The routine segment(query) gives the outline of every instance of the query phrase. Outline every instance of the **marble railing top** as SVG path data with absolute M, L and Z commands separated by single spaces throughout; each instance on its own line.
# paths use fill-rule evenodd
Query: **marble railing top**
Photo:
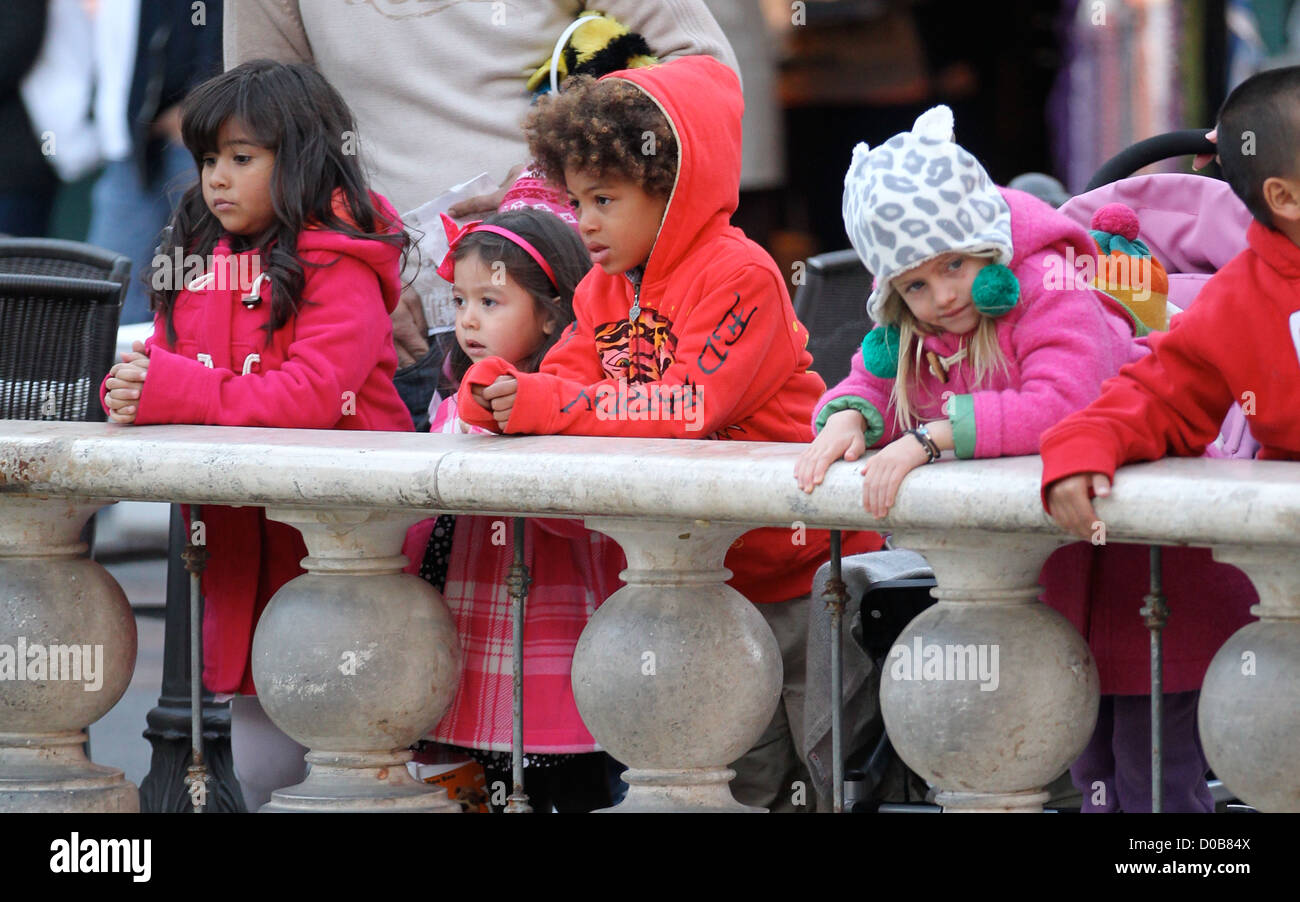
M 859 529 L 934 528 L 1059 533 L 1038 502 L 1041 463 L 1036 456 L 972 461 L 945 460 L 910 473 L 888 518 L 879 522 L 862 509 L 860 464 L 837 463 L 811 496 L 799 491 L 791 474 L 802 446 L 790 444 L 549 436 L 472 436 L 191 426 L 122 427 L 104 424 L 0 420 L 0 494 L 53 495 L 105 499 L 375 509 L 420 509 L 507 514 L 713 520 L 733 523 Z M 1097 503 L 1109 540 L 1158 541 L 1168 544 L 1300 544 L 1300 465 L 1295 463 L 1196 459 L 1171 459 L 1124 468 L 1117 475 L 1114 497 Z

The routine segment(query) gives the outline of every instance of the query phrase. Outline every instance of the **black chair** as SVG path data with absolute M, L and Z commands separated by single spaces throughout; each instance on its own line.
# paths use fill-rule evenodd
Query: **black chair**
M 98 388 L 113 362 L 125 281 L 8 274 L 0 272 L 0 418 L 7 419 L 103 422 L 106 418 L 99 403 Z
M 130 276 L 131 262 L 126 256 L 92 245 L 58 239 L 0 237 L 0 274 L 32 275 L 81 279 L 95 279 L 117 282 L 125 287 Z
M 808 349 L 813 357 L 813 369 L 820 374 L 828 386 L 833 386 L 849 374 L 851 358 L 873 323 L 866 311 L 866 303 L 872 287 L 872 277 L 854 251 L 850 249 L 826 253 L 810 258 L 806 262 L 804 283 L 799 287 L 794 300 L 795 313 L 809 331 Z

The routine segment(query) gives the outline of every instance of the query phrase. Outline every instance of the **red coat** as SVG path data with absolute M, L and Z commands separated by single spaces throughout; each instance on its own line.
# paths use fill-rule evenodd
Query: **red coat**
M 1260 459 L 1300 460 L 1300 424 L 1293 401 L 1300 396 L 1300 248 L 1279 232 L 1252 222 L 1247 231 L 1249 246 L 1207 283 L 1189 310 L 1173 319 L 1170 332 L 1150 337 L 1151 354 L 1125 368 L 1104 386 L 1101 398 L 1045 433 L 1041 445 L 1044 499 L 1050 483 L 1075 473 L 1098 472 L 1112 476 L 1119 465 L 1171 455 L 1198 456 L 1213 441 L 1232 402 L 1241 401 L 1253 436 L 1261 443 Z M 1248 579 L 1236 568 L 1212 562 L 1207 549 L 1172 549 L 1165 555 L 1164 578 L 1171 614 L 1166 636 L 1166 691 L 1198 689 L 1210 659 L 1231 633 L 1252 620 L 1248 608 L 1258 597 Z M 1107 545 L 1092 570 L 1094 604 L 1089 608 L 1074 597 L 1055 606 L 1103 642 L 1093 648 L 1100 665 L 1112 660 L 1115 670 L 1110 688 L 1103 668 L 1102 692 L 1145 693 L 1147 634 L 1136 611 L 1148 581 L 1145 549 Z M 1073 556 L 1080 579 L 1089 563 L 1073 545 L 1052 559 Z M 1064 575 L 1056 596 L 1071 598 Z
M 1075 473 L 1098 472 L 1111 476 L 1121 464 L 1168 456 L 1200 456 L 1218 435 L 1222 421 L 1234 401 L 1241 401 L 1252 434 L 1261 444 L 1259 459 L 1300 460 L 1300 417 L 1296 416 L 1296 398 L 1300 396 L 1300 248 L 1284 235 L 1252 221 L 1246 234 L 1250 245 L 1207 282 L 1191 308 L 1173 319 L 1170 332 L 1149 337 L 1151 353 L 1127 367 L 1103 385 L 1102 397 L 1046 432 L 1042 440 L 1044 504 L 1048 484 Z
M 826 386 L 811 367 L 807 330 L 795 317 L 782 274 L 770 256 L 729 222 L 739 199 L 742 97 L 736 74 L 710 57 L 686 57 L 651 67 L 614 73 L 652 95 L 670 119 L 680 144 L 678 177 L 639 289 L 640 314 L 628 324 L 635 293 L 629 277 L 592 268 L 574 293 L 575 322 L 545 357 L 537 374 L 521 374 L 499 357 L 475 363 L 462 380 L 459 408 L 465 422 L 498 432 L 494 419 L 469 395 L 473 386 L 485 386 L 504 373 L 516 376 L 520 387 L 505 432 L 810 443 L 812 410 Z M 729 551 L 725 564 L 735 575 L 729 583 L 755 602 L 781 602 L 809 592 L 815 569 L 830 557 L 827 532 L 810 530 L 805 537 L 787 527 L 746 532 Z M 845 535 L 844 554 L 879 549 L 880 536 L 864 532 Z M 699 403 L 687 416 L 679 410 L 684 396 Z M 662 415 L 669 403 L 679 412 L 675 417 Z
M 1150 582 L 1149 547 L 1120 543 L 1098 546 L 1081 541 L 1056 550 L 1044 566 L 1040 580 L 1044 588 L 1043 601 L 1065 616 L 1087 640 L 1097 663 L 1102 694 L 1145 695 L 1150 693 L 1150 634 L 1140 613 Z M 1230 636 L 1252 619 L 1248 609 L 1259 600 L 1251 582 L 1237 567 L 1213 561 L 1210 548 L 1164 547 L 1162 565 L 1163 587 L 1170 615 L 1163 630 L 1163 688 L 1166 693 L 1199 690 L 1212 657 Z
M 412 431 L 412 419 L 391 381 L 397 365 L 389 316 L 400 295 L 399 248 L 381 242 L 352 238 L 338 232 L 309 227 L 299 234 L 298 253 L 305 266 L 300 312 L 266 342 L 264 327 L 270 316 L 270 281 L 260 285 L 261 304 L 249 310 L 241 301 L 248 288 L 229 278 L 226 285 L 195 284 L 179 293 L 174 306 L 175 346 L 168 340 L 165 320 L 159 316 L 147 345 L 150 361 L 135 425 L 180 424 L 398 431 Z M 306 549 L 296 528 L 266 520 L 262 507 L 202 507 L 209 558 L 204 576 L 204 682 L 211 691 L 255 693 L 248 662 L 253 630 L 264 606 L 279 587 L 298 574 Z M 238 257 L 230 258 L 227 238 L 213 251 L 213 270 L 229 265 L 227 272 L 238 273 Z M 380 212 L 399 229 L 400 218 L 384 198 L 373 195 Z

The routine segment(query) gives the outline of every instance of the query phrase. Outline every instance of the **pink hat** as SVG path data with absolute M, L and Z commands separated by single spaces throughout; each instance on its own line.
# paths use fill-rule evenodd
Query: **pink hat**
M 550 211 L 577 231 L 578 227 L 578 220 L 569 204 L 566 192 L 545 180 L 541 173 L 530 166 L 521 174 L 507 191 L 498 208 L 498 212 L 532 208 Z

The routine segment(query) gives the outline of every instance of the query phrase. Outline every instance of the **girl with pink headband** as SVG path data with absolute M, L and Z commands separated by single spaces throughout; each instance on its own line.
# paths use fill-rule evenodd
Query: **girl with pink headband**
M 611 804 L 605 757 L 578 715 L 570 682 L 570 664 L 577 639 L 595 609 L 617 586 L 626 559 L 617 544 L 574 520 L 527 519 L 524 556 L 531 575 L 523 632 L 525 788 L 534 811 L 588 811 Z M 444 217 L 450 250 L 437 271 L 454 286 L 456 344 L 444 369 L 445 380 L 430 412 L 432 433 L 482 433 L 458 417 L 456 387 L 471 363 L 496 356 L 530 373 L 573 320 L 572 298 L 575 287 L 591 267 L 590 257 L 573 228 L 549 211 L 520 208 L 460 228 Z M 469 754 L 484 767 L 489 798 L 496 782 L 510 789 L 512 723 L 511 606 L 506 581 L 513 558 L 512 520 L 500 516 L 442 516 L 413 528 L 407 539 L 408 572 L 417 572 L 442 592 L 456 622 L 462 649 L 462 667 L 456 696 L 428 740 Z M 416 755 L 430 760 L 445 750 L 426 745 Z

